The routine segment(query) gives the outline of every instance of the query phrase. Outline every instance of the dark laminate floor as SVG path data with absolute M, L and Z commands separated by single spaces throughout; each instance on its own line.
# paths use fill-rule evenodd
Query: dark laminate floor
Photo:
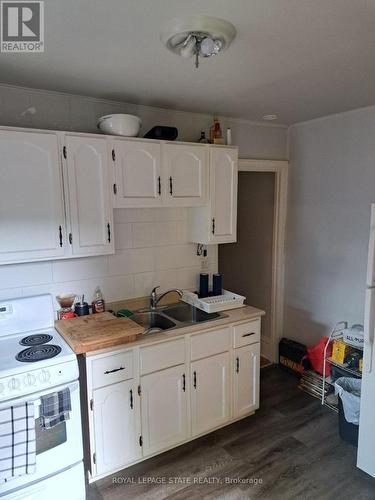
M 89 500 L 152 499 L 285 499 L 332 499 L 347 500 L 375 499 L 375 481 L 355 467 L 355 449 L 350 445 L 340 441 L 335 427 L 337 415 L 322 407 L 317 400 L 298 390 L 296 379 L 274 367 L 262 369 L 261 398 L 261 409 L 253 416 L 192 442 L 104 479 L 89 487 Z M 115 478 L 133 478 L 134 484 L 114 484 Z M 251 484 L 251 480 L 261 480 L 261 484 Z M 227 483 L 240 478 L 240 484 Z M 154 484 L 158 480 L 166 484 Z M 141 483 L 150 480 L 151 484 Z

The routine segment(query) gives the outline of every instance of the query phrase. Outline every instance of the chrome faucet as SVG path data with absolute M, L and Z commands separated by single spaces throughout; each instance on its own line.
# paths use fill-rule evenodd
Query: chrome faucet
M 158 302 L 165 296 L 170 293 L 174 292 L 177 293 L 182 299 L 183 293 L 180 289 L 176 289 L 178 288 L 168 290 L 159 296 L 157 296 L 156 291 L 161 286 L 155 286 L 151 292 L 150 297 L 150 308 L 154 311 L 157 307 Z

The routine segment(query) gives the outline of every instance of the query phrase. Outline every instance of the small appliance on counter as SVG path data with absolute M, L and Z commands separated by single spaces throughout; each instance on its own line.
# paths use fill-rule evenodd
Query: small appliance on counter
M 144 138 L 160 140 L 164 140 L 173 141 L 177 139 L 178 135 L 178 130 L 176 127 L 162 126 L 155 126 L 149 130 L 144 136 Z
M 71 293 L 70 294 L 58 295 L 56 296 L 56 300 L 57 300 L 61 308 L 62 309 L 58 310 L 57 315 L 59 320 L 68 319 L 75 317 L 76 315 L 72 308 L 73 304 L 77 295 Z

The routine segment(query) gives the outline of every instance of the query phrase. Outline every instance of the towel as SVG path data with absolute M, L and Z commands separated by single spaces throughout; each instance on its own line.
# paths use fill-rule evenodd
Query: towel
M 52 428 L 60 423 L 69 419 L 70 418 L 71 404 L 71 400 L 69 388 L 67 388 L 60 391 L 49 394 L 41 397 L 41 406 L 40 410 L 41 424 L 43 428 L 48 429 Z
M 34 407 L 34 402 L 26 402 L 19 405 L 11 406 L 0 410 L 0 483 L 8 481 L 15 477 L 35 473 L 36 455 L 35 428 Z

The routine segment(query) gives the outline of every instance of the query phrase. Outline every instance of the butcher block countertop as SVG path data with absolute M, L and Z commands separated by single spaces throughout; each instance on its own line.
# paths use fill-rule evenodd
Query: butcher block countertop
M 63 320 L 55 321 L 55 327 L 76 354 L 84 354 L 88 356 L 111 351 L 123 345 L 130 347 L 147 344 L 169 339 L 183 335 L 220 327 L 227 324 L 252 320 L 265 314 L 265 311 L 249 306 L 245 306 L 240 308 L 224 311 L 225 317 L 220 318 L 206 322 L 196 323 L 183 327 L 146 335 L 141 335 L 145 329 L 129 318 L 116 318 L 110 313 L 104 313 Z
M 135 341 L 137 336 L 144 331 L 143 327 L 125 317 L 117 318 L 108 312 L 102 313 L 55 321 L 55 327 L 76 354 L 81 354 L 106 348 L 120 345 Z

